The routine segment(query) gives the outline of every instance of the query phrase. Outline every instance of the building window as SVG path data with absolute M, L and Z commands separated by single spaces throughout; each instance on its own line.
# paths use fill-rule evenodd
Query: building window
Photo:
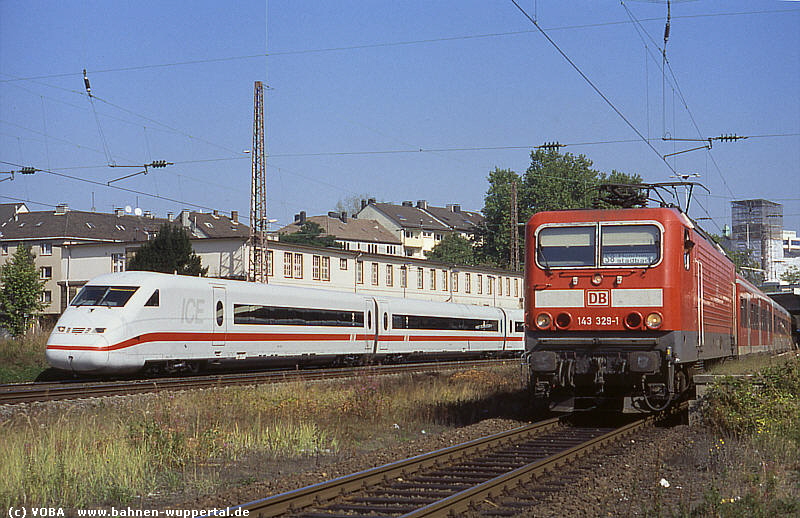
M 293 274 L 293 253 L 289 252 L 284 252 L 284 278 L 292 278 Z
M 52 301 L 52 292 L 49 290 L 44 290 L 41 294 L 41 302 L 46 304 L 50 304 Z
M 390 287 L 394 286 L 393 285 L 393 265 L 389 264 L 387 265 L 386 266 L 386 285 Z
M 6 244 L 2 244 L 1 251 L 2 249 L 2 255 L 8 255 L 8 245 Z
M 330 257 L 321 257 L 321 279 L 324 281 L 330 281 Z
M 44 256 L 47 256 L 52 255 L 52 244 L 50 243 L 41 243 L 40 246 L 40 254 Z
M 379 283 L 379 264 L 375 262 L 374 262 L 372 263 L 371 264 L 371 284 L 377 286 Z
M 413 232 L 411 231 L 405 231 L 405 237 L 408 238 L 413 238 Z
M 312 280 L 320 280 L 320 268 L 321 256 L 317 255 L 312 255 Z
M 494 277 L 488 276 L 487 279 L 487 295 L 492 295 L 493 291 L 493 287 L 495 279 Z
M 431 291 L 436 290 L 436 270 L 431 268 L 430 273 L 430 287 Z
M 400 287 L 403 288 L 407 288 L 407 284 L 408 268 L 405 266 L 401 266 L 400 269 Z
M 502 277 L 498 277 L 497 282 L 498 284 L 497 288 L 497 292 L 498 296 L 503 296 L 503 281 Z
M 126 271 L 126 255 L 123 253 L 116 253 L 111 255 L 112 263 L 112 272 L 122 272 Z
M 469 273 L 465 273 L 465 278 L 464 285 L 465 293 L 471 293 L 471 274 Z
M 273 251 L 269 250 L 267 252 L 267 272 L 268 276 L 274 276 L 273 257 Z
M 429 238 L 433 237 L 433 232 L 429 231 L 424 231 L 423 230 L 422 235 L 425 238 Z
M 477 277 L 477 293 L 482 295 L 483 291 L 483 278 L 482 274 L 478 274 Z
M 386 248 L 386 253 L 390 255 L 396 255 L 396 247 L 393 245 L 387 245 Z
M 40 268 L 40 279 L 51 279 L 52 277 L 52 267 L 50 266 L 43 266 L 41 267 Z
M 510 278 L 506 278 L 506 294 L 507 296 L 511 296 L 511 280 Z
M 517 297 L 519 296 L 519 288 L 518 279 L 514 279 L 514 296 Z
M 303 279 L 303 254 L 299 253 L 294 253 L 294 278 L 299 279 Z
M 419 267 L 417 269 L 417 288 L 419 289 L 423 289 L 424 287 L 424 272 L 423 268 Z
M 442 270 L 442 290 L 447 292 L 448 288 L 448 274 L 447 270 Z
M 339 269 L 342 271 L 346 271 L 348 268 L 348 262 L 346 258 L 340 258 L 339 263 Z
M 441 241 L 443 236 L 441 235 L 443 234 L 435 234 L 435 240 L 437 241 Z
M 452 288 L 453 292 L 458 292 L 458 272 L 452 272 L 452 281 L 451 279 L 452 284 Z
M 363 267 L 363 261 L 357 261 L 356 264 L 356 273 L 357 283 L 359 284 L 363 284 L 364 282 Z

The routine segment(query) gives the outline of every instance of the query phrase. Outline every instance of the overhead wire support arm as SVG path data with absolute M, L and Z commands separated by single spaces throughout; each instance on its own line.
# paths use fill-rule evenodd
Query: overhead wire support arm
M 120 167 L 137 168 L 144 167 L 144 170 L 107 181 L 106 185 L 110 185 L 115 182 L 136 176 L 142 174 L 148 174 L 148 167 L 157 168 L 163 168 L 169 165 L 174 165 L 174 162 L 169 162 L 162 160 L 154 161 L 148 164 L 138 165 L 125 165 L 109 164 L 109 167 Z
M 732 141 L 747 139 L 747 136 L 739 136 L 735 134 L 724 134 L 717 137 L 710 137 L 706 139 L 690 139 L 684 138 L 662 137 L 662 141 L 675 141 L 698 142 L 707 142 L 707 144 L 700 146 L 676 152 L 663 155 L 664 158 L 701 149 L 712 149 L 713 145 L 713 141 L 727 142 Z
M 18 170 L 0 172 L 0 174 L 9 175 L 9 176 L 0 180 L 0 182 L 8 180 L 14 180 L 17 173 L 24 175 L 29 175 L 34 174 L 37 170 L 36 168 L 28 166 L 22 167 Z

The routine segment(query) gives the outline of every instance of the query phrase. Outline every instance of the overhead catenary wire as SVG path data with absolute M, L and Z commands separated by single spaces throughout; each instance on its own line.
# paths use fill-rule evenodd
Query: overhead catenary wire
M 559 53 L 578 73 L 590 86 L 612 109 L 639 137 L 659 158 L 674 174 L 678 172 L 664 159 L 661 154 L 646 137 L 641 132 L 611 101 L 568 56 L 558 45 L 519 4 L 516 0 L 510 0 L 517 8 L 539 31 L 547 40 Z
M 357 50 L 436 43 L 453 41 L 503 37 L 529 34 L 537 31 L 528 30 L 455 36 L 391 42 L 382 42 L 367 44 L 309 49 L 299 49 L 214 58 L 178 61 L 155 64 L 139 65 L 91 70 L 92 74 L 136 71 L 170 67 L 258 59 L 265 57 L 271 57 Z M 766 9 L 760 10 L 696 14 L 672 16 L 672 20 L 730 16 L 744 16 L 765 14 L 798 13 L 800 9 Z M 616 21 L 587 24 L 547 27 L 546 31 L 577 30 L 629 24 L 630 21 L 621 20 Z M 9 79 L 0 79 L 0 84 L 9 82 L 71 77 L 78 73 L 72 72 L 50 74 Z M 659 21 L 664 18 L 646 18 L 641 21 Z

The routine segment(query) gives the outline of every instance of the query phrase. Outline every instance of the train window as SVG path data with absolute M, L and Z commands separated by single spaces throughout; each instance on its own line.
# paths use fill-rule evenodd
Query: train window
M 279 307 L 241 304 L 234 304 L 234 324 L 257 325 L 285 325 L 308 326 L 357 327 L 363 327 L 364 321 L 364 313 L 356 311 L 346 311 L 305 308 Z
M 515 321 L 514 324 L 514 331 L 518 333 L 524 333 L 524 322 L 519 321 Z
M 383 324 L 384 330 L 388 330 L 388 314 L 386 313 L 384 313 L 383 318 Z
M 368 315 L 367 329 L 371 329 L 372 325 L 372 316 L 371 311 L 368 311 L 367 317 Z
M 216 321 L 218 326 L 222 326 L 222 325 L 224 321 L 224 309 L 222 301 L 217 301 L 216 308 Z
M 498 331 L 499 327 L 499 320 L 492 320 L 429 316 L 417 315 L 400 315 L 394 314 L 392 320 L 392 325 L 394 329 L 424 329 L 447 330 L 476 331 Z
M 160 290 L 156 289 L 144 305 L 144 306 L 149 307 L 158 307 L 159 305 L 159 291 Z
M 610 226 L 604 224 L 601 228 L 601 266 L 648 266 L 657 263 L 660 258 L 660 230 L 654 225 L 618 225 Z
M 690 270 L 691 262 L 691 251 L 694 247 L 694 243 L 695 242 L 691 241 L 688 229 L 684 229 L 684 250 L 683 254 L 684 264 L 684 269 L 688 271 Z
M 595 226 L 572 226 L 568 227 L 547 227 L 540 230 L 538 234 L 537 249 L 537 260 L 540 265 L 546 268 L 555 267 L 590 267 L 595 266 L 595 252 L 596 230 Z
M 740 323 L 741 327 L 745 328 L 749 327 L 747 311 L 747 302 L 745 298 L 741 296 L 740 301 Z
M 71 303 L 72 306 L 95 306 L 118 307 L 123 307 L 138 289 L 138 287 L 106 286 L 84 286 Z

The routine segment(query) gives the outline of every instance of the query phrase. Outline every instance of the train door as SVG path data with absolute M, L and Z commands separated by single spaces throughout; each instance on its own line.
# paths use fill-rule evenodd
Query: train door
M 704 309 L 703 265 L 700 261 L 696 261 L 697 295 L 697 331 L 698 333 L 696 346 L 698 358 L 702 358 L 702 350 L 705 343 Z
M 226 338 L 228 322 L 226 316 L 226 291 L 224 287 L 215 287 L 213 289 L 213 306 L 212 329 L 212 346 L 219 347 L 224 346 L 226 342 Z
M 380 320 L 377 300 L 370 298 L 365 298 L 365 316 L 364 323 L 366 332 L 365 335 L 365 350 L 373 354 L 377 352 L 378 334 L 379 320 Z

